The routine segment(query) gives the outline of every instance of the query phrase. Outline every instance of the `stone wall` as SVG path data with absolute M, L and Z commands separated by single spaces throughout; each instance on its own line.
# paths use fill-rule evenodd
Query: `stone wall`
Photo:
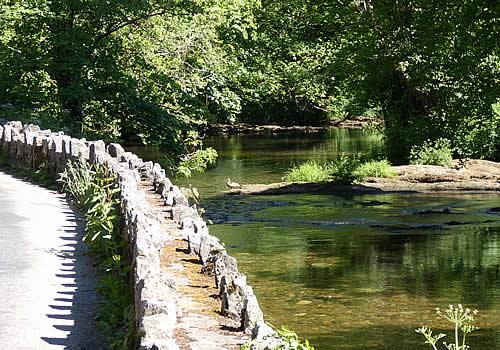
M 121 217 L 123 224 L 122 232 L 133 269 L 133 284 L 135 303 L 135 317 L 139 349 L 178 349 L 174 335 L 179 309 L 177 301 L 178 292 L 171 276 L 160 266 L 160 255 L 163 247 L 169 242 L 168 233 L 162 231 L 159 219 L 146 200 L 145 194 L 140 187 L 141 181 L 152 184 L 156 193 L 161 196 L 165 206 L 169 208 L 171 217 L 179 227 L 186 241 L 187 249 L 201 260 L 205 272 L 213 275 L 221 296 L 221 313 L 239 323 L 243 331 L 253 334 L 254 342 L 253 349 L 274 348 L 279 342 L 274 331 L 264 323 L 263 315 L 252 289 L 247 283 L 246 276 L 238 271 L 236 259 L 228 255 L 223 244 L 215 237 L 210 234 L 206 223 L 199 215 L 195 207 L 191 207 L 179 188 L 172 184 L 159 164 L 150 162 L 145 162 L 133 153 L 127 152 L 118 144 L 105 145 L 104 141 L 90 141 L 72 138 L 61 132 L 42 130 L 36 125 L 24 125 L 20 122 L 0 122 L 0 154 L 7 158 L 10 165 L 17 168 L 38 169 L 45 166 L 52 179 L 56 179 L 59 173 L 63 171 L 68 161 L 82 158 L 92 163 L 104 164 L 116 175 L 121 192 Z

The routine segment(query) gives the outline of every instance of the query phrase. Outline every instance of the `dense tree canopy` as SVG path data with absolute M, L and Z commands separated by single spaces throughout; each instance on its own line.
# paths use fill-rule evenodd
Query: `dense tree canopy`
M 384 118 L 389 153 L 393 160 L 405 160 L 412 146 L 429 139 L 448 138 L 459 156 L 500 158 L 500 50 L 498 44 L 500 4 L 494 0 L 465 0 L 461 2 L 436 0 L 331 0 L 236 0 L 2 0 L 0 11 L 0 118 L 30 120 L 92 137 L 169 145 L 170 149 L 183 153 L 182 143 L 187 131 L 205 123 L 237 121 L 316 124 L 335 118 L 369 114 Z

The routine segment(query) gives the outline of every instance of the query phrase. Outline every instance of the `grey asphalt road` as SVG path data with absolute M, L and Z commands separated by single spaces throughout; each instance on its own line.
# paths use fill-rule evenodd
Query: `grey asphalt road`
M 95 314 L 98 297 L 96 290 L 97 277 L 93 259 L 85 254 L 86 246 L 81 241 L 83 222 L 69 206 L 63 196 L 55 192 L 36 186 L 15 178 L 0 171 L 0 350 L 31 349 L 61 349 L 94 350 L 103 349 L 102 340 L 95 328 Z

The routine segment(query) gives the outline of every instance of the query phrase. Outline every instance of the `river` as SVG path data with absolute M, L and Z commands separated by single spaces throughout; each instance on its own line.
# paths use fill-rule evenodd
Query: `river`
M 209 229 L 226 244 L 229 253 L 238 259 L 240 270 L 246 273 L 258 296 L 267 320 L 275 326 L 285 325 L 309 340 L 318 350 L 365 349 L 424 349 L 423 337 L 414 332 L 415 328 L 426 325 L 448 334 L 448 342 L 452 337 L 451 326 L 436 318 L 434 308 L 460 303 L 479 310 L 477 318 L 480 329 L 469 339 L 472 350 L 500 350 L 500 214 L 489 209 L 500 206 L 500 195 L 434 195 L 412 194 L 350 195 L 290 195 L 223 198 L 217 195 L 225 189 L 224 179 L 228 177 L 240 183 L 266 183 L 279 181 L 288 167 L 309 159 L 328 160 L 342 154 L 362 153 L 368 157 L 380 155 L 382 148 L 382 138 L 374 131 L 332 129 L 326 133 L 306 135 L 254 136 L 246 135 L 207 138 L 204 143 L 217 149 L 220 157 L 217 167 L 187 180 L 178 180 L 184 185 L 191 184 L 201 191 L 208 216 L 214 223 Z M 132 149 L 146 159 L 159 159 L 162 152 L 152 148 Z

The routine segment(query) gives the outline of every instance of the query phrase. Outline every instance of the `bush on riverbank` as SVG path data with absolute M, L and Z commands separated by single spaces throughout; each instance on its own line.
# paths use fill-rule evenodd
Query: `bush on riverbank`
M 69 162 L 64 172 L 60 174 L 59 182 L 62 183 L 62 189 L 73 197 L 78 207 L 83 211 L 87 221 L 83 240 L 88 244 L 91 252 L 100 258 L 100 268 L 103 274 L 99 291 L 103 300 L 98 312 L 98 324 L 107 340 L 110 349 L 132 349 L 134 344 L 133 331 L 133 296 L 127 282 L 130 268 L 122 260 L 122 252 L 124 244 L 119 231 L 119 202 L 118 198 L 119 190 L 116 184 L 116 178 L 109 173 L 108 169 L 100 165 L 91 165 L 84 160 L 77 162 Z
M 320 164 L 315 161 L 307 161 L 307 162 L 289 169 L 285 174 L 284 179 L 288 182 L 327 182 L 330 178 L 330 172 L 331 170 L 329 164 Z
M 397 176 L 396 171 L 392 167 L 388 160 L 384 159 L 379 161 L 370 161 L 359 165 L 355 172 L 361 177 L 365 178 L 366 177 L 393 178 Z
M 357 174 L 356 171 L 360 164 L 360 155 L 355 155 L 349 156 L 343 154 L 331 162 L 330 163 L 331 170 L 330 175 L 331 179 L 334 183 L 343 184 L 351 184 L 357 181 L 362 181 L 362 177 Z
M 351 156 L 342 155 L 331 162 L 321 164 L 315 161 L 308 161 L 298 166 L 293 167 L 286 172 L 284 178 L 288 182 L 327 182 L 329 181 L 340 184 L 351 184 L 357 181 L 361 181 L 366 177 L 378 177 L 391 178 L 397 175 L 395 171 L 387 160 L 375 161 L 371 161 L 364 163 L 360 163 L 360 155 Z
M 432 165 L 445 166 L 449 167 L 452 163 L 452 153 L 451 144 L 449 140 L 440 138 L 434 141 L 427 140 L 420 145 L 414 146 L 411 148 L 410 155 L 410 164 L 421 165 Z

